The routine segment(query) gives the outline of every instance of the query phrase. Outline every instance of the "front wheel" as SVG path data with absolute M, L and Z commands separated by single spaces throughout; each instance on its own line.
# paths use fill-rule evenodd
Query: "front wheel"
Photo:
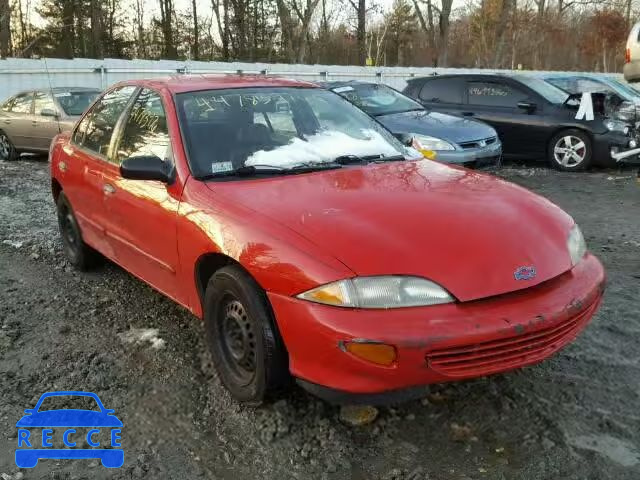
M 204 310 L 205 328 L 215 367 L 223 384 L 236 400 L 252 405 L 259 405 L 278 389 L 286 385 L 289 378 L 287 353 L 279 334 L 265 294 L 251 276 L 238 266 L 232 265 L 218 270 L 209 280 L 205 295 Z
M 560 170 L 567 171 L 579 171 L 587 169 L 590 165 L 592 160 L 592 144 L 591 140 L 587 134 L 579 130 L 574 129 L 570 129 L 558 133 L 550 141 L 548 154 L 549 160 L 554 167 Z
M 99 257 L 98 253 L 84 242 L 80 229 L 70 204 L 64 193 L 60 192 L 57 202 L 57 213 L 59 228 L 65 254 L 69 262 L 78 270 L 85 271 L 95 265 Z
M 0 160 L 7 161 L 11 161 L 17 159 L 19 155 L 13 144 L 9 138 L 4 132 L 0 131 Z

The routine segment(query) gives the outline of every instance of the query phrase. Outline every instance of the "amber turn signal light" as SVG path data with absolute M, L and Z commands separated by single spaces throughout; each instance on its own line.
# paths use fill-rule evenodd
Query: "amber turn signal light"
M 396 350 L 394 346 L 380 343 L 370 342 L 344 342 L 344 350 L 363 360 L 380 365 L 389 366 L 395 362 L 396 358 Z

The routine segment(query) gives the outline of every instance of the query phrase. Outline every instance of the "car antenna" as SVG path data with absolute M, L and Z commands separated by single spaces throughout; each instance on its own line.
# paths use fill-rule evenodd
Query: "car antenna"
M 43 57 L 45 68 L 47 74 L 47 78 L 49 86 L 49 90 L 51 95 L 52 101 L 54 101 L 54 107 L 55 105 L 54 94 L 52 85 L 51 78 L 46 57 Z M 55 117 L 57 124 L 58 129 L 58 133 L 62 132 L 60 124 L 60 121 L 59 112 L 55 111 L 56 114 Z

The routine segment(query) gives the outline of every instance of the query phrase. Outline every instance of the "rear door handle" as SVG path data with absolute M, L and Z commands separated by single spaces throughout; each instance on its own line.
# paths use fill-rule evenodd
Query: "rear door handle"
M 11 120 L 7 119 L 5 119 L 4 122 L 6 124 L 11 124 Z
M 103 186 L 103 192 L 108 195 L 111 195 L 115 193 L 116 191 L 115 187 L 109 183 L 105 183 Z
M 465 116 L 473 116 L 476 114 L 473 112 L 462 112 L 462 115 Z

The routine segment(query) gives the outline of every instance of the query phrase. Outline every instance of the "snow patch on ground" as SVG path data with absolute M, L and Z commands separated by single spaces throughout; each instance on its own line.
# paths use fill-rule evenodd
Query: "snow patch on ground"
M 159 338 L 159 330 L 150 328 L 133 328 L 128 331 L 118 334 L 119 337 L 123 342 L 133 344 L 139 344 L 147 342 L 151 343 L 152 348 L 156 349 L 160 349 L 164 347 L 166 342 L 163 339 Z

